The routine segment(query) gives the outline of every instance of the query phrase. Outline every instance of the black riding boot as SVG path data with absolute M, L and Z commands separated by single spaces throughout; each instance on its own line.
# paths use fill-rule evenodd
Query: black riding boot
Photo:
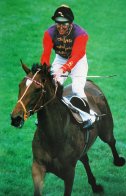
M 80 114 L 84 122 L 83 123 L 83 128 L 86 129 L 93 129 L 94 127 L 94 123 L 96 119 L 96 117 L 95 112 L 92 116 L 90 113 L 90 109 L 88 104 L 86 100 L 85 102 L 85 99 L 75 96 L 73 96 L 70 101 L 72 104 L 74 106 L 80 110 Z

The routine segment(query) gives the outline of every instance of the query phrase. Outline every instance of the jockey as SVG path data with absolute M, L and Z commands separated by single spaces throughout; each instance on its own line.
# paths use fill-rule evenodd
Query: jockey
M 52 19 L 56 23 L 50 27 L 45 31 L 43 41 L 43 52 L 41 58 L 41 62 L 42 66 L 45 63 L 48 67 L 50 64 L 50 58 L 52 49 L 54 49 L 56 55 L 54 60 L 52 64 L 52 72 L 53 70 L 55 80 L 62 84 L 63 84 L 66 79 L 66 77 L 60 77 L 64 74 L 67 75 L 70 71 L 70 76 L 72 80 L 72 92 L 84 102 L 88 101 L 85 93 L 84 92 L 84 86 L 85 86 L 88 69 L 88 65 L 86 55 L 86 46 L 88 39 L 88 35 L 86 31 L 81 27 L 74 23 L 73 24 L 74 16 L 74 15 L 72 11 L 69 7 L 65 5 L 61 5 L 61 6 L 57 8 L 53 16 L 52 15 Z M 96 121 L 96 117 L 95 113 L 91 115 L 85 112 L 83 112 L 84 120 L 84 128 L 88 128 L 92 127 L 92 124 Z M 80 76 L 81 77 L 76 77 L 76 76 Z

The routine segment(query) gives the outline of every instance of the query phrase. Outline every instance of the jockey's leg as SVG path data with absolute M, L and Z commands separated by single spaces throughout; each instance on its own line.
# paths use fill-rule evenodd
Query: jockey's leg
M 81 99 L 78 101 L 83 103 L 81 104 L 86 106 L 84 107 L 86 108 L 82 107 L 78 108 L 81 110 L 80 114 L 84 122 L 84 128 L 92 128 L 92 124 L 96 121 L 96 113 L 92 111 L 90 115 L 90 109 L 88 103 L 88 101 L 86 95 L 84 91 L 84 89 L 86 82 L 87 75 L 88 69 L 88 65 L 86 57 L 86 54 L 85 56 L 81 58 L 71 72 L 72 84 L 72 90 L 74 94 L 76 94 L 77 97 Z

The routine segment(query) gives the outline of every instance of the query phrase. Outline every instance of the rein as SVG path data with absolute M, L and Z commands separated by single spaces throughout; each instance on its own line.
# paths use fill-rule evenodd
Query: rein
M 43 109 L 42 108 L 46 106 L 51 102 L 54 100 L 52 99 L 55 99 L 58 86 L 56 82 L 56 88 L 55 89 L 54 96 L 43 105 L 38 108 L 39 109 L 34 110 L 34 114 L 35 113 L 39 111 Z
M 44 104 L 42 105 L 37 109 L 36 108 L 38 104 L 42 97 L 43 93 L 47 93 L 46 92 L 44 89 L 44 85 L 41 83 L 35 80 L 36 75 L 38 74 L 40 70 L 38 70 L 33 77 L 34 78 L 31 78 L 27 76 L 25 78 L 29 79 L 30 81 L 31 79 L 31 82 L 25 90 L 23 94 L 19 100 L 18 99 L 17 105 L 18 103 L 21 104 L 22 107 L 24 111 L 24 120 L 28 120 L 27 119 L 30 115 L 39 111 L 43 109 L 42 108 L 49 104 L 49 103 L 53 101 L 53 100 L 56 96 L 57 88 L 58 88 L 58 84 L 56 82 L 56 86 L 55 91 L 53 97 Z M 27 110 L 22 100 L 29 88 L 33 82 L 36 83 L 36 84 L 41 86 L 42 90 L 41 95 L 39 99 L 33 109 L 28 111 Z

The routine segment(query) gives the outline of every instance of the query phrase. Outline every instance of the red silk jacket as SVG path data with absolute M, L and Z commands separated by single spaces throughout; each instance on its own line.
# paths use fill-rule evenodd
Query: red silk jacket
M 47 63 L 45 64 L 50 65 L 50 59 L 52 47 L 54 49 L 56 54 L 58 54 L 64 58 L 68 59 L 66 63 L 66 64 L 63 65 L 62 68 L 64 72 L 69 71 L 74 67 L 79 60 L 83 57 L 86 52 L 86 44 L 88 39 L 88 35 L 84 29 L 79 26 L 75 24 L 73 24 L 73 27 L 70 33 L 65 37 L 66 36 L 61 36 L 59 35 L 57 30 L 56 25 L 51 26 L 46 32 L 45 30 L 43 41 L 43 46 L 44 50 L 41 57 L 41 64 Z

